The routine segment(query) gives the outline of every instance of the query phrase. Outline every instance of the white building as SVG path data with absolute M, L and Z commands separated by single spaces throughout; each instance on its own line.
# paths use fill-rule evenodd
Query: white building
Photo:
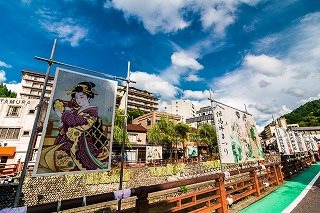
M 210 106 L 205 106 L 207 107 L 202 107 L 198 110 L 196 112 L 196 116 L 192 117 L 193 118 L 188 118 L 186 121 L 186 123 L 188 123 L 193 127 L 197 128 L 201 123 L 209 123 L 213 125 L 214 125 L 214 116 L 212 111 L 212 107 Z
M 17 94 L 17 98 L 34 99 L 40 99 L 40 97 L 44 82 L 45 78 L 45 74 L 31 71 L 23 70 L 20 72 L 22 73 L 21 88 L 19 92 Z M 52 89 L 54 80 L 54 76 L 49 76 L 48 82 L 44 98 L 49 99 Z
M 167 113 L 181 116 L 181 122 L 186 123 L 186 119 L 195 117 L 196 115 L 196 111 L 195 107 L 192 103 L 191 101 L 185 100 L 176 100 L 171 102 L 171 105 L 169 105 L 166 107 L 165 108 L 165 112 Z
M 40 100 L 25 99 L 13 98 L 0 98 L 0 163 L 12 164 L 17 163 L 20 159 L 20 163 L 24 161 L 32 130 L 35 118 L 36 111 L 36 107 Z M 34 145 L 33 155 L 31 161 L 35 161 L 35 156 L 38 145 L 39 145 L 40 137 L 38 137 L 37 141 Z

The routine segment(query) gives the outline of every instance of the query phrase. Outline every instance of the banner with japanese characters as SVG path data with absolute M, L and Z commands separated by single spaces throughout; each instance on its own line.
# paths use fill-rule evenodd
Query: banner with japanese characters
M 220 151 L 221 163 L 243 163 L 249 161 L 263 160 L 264 158 L 259 136 L 255 125 L 254 117 L 250 114 L 225 105 L 217 105 L 214 110 L 214 116 L 217 135 L 219 151 Z
M 33 176 L 46 175 L 51 175 L 100 171 L 106 171 L 111 169 L 111 157 L 114 116 L 116 97 L 117 82 L 115 81 L 57 68 L 54 84 L 43 129 L 41 141 Z
M 297 142 L 300 152 L 306 152 L 307 150 L 306 144 L 304 138 L 301 133 L 295 132 L 294 131 L 295 138 Z
M 309 151 L 313 151 L 312 143 L 309 136 L 307 135 L 303 135 L 303 138 L 308 152 Z
M 317 144 L 318 138 L 317 140 L 316 136 L 311 135 L 309 136 L 312 147 L 312 150 L 315 152 L 319 151 L 318 150 L 318 142 Z
M 293 131 L 288 131 L 289 140 L 290 140 L 293 152 L 295 153 L 299 153 L 300 151 L 298 143 L 295 135 Z
M 284 154 L 285 155 L 289 155 L 294 154 L 290 139 L 288 134 L 285 128 L 278 127 L 274 130 L 276 130 L 276 136 L 278 148 L 280 153 Z

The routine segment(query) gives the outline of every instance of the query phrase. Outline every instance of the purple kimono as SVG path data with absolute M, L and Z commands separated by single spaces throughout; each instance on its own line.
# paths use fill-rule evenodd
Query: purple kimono
M 95 170 L 106 167 L 106 160 L 108 155 L 107 144 L 107 139 L 104 135 L 101 120 L 98 116 L 98 108 L 93 105 L 82 110 L 65 110 L 62 115 L 61 120 L 63 124 L 55 141 L 55 145 L 61 145 L 55 152 L 55 163 L 57 170 L 64 171 Z

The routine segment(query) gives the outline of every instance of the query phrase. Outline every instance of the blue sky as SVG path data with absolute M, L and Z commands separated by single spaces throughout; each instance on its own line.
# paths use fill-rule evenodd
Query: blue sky
M 42 72 L 46 71 L 46 64 L 35 60 L 33 56 L 49 57 L 54 38 L 59 39 L 55 59 L 67 63 L 126 77 L 127 61 L 131 61 L 132 78 L 137 81 L 135 87 L 153 92 L 161 99 L 161 109 L 173 100 L 180 98 L 188 99 L 198 106 L 208 105 L 209 89 L 213 90 L 215 99 L 242 109 L 247 105 L 248 111 L 255 115 L 258 125 L 263 125 L 271 121 L 271 115 L 279 116 L 310 100 L 320 98 L 320 1 L 314 0 L 307 1 L 299 0 L 286 1 L 256 0 L 86 0 L 60 0 L 47 2 L 36 0 L 0 1 L 1 34 L 0 41 L 0 81 L 7 83 L 8 87 L 17 90 L 21 77 L 20 71 L 24 69 Z

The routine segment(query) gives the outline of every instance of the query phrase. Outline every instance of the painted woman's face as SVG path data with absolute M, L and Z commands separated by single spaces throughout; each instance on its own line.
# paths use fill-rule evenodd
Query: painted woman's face
M 82 92 L 76 92 L 75 95 L 75 99 L 77 103 L 80 107 L 88 106 L 89 105 L 89 101 L 86 95 Z

